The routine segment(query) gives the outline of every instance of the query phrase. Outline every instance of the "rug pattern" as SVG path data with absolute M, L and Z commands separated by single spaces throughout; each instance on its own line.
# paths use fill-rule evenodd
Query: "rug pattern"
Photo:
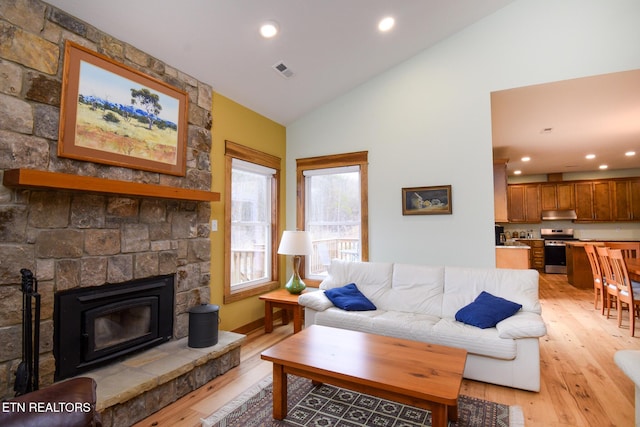
M 288 416 L 282 421 L 272 420 L 272 386 L 270 378 L 243 396 L 237 399 L 203 421 L 203 427 L 259 427 L 263 426 L 320 427 L 404 427 L 431 426 L 431 415 L 429 411 L 371 396 L 326 384 L 315 386 L 308 379 L 292 376 L 288 376 Z M 513 427 L 522 425 L 522 414 L 519 408 L 461 395 L 458 402 L 459 416 L 457 423 L 450 422 L 449 427 L 477 426 L 484 427 Z

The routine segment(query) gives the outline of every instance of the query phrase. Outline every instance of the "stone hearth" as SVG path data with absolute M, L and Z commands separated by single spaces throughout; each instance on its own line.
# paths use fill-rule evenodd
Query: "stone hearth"
M 230 332 L 220 331 L 217 345 L 204 348 L 190 348 L 187 344 L 188 338 L 171 341 L 136 355 L 124 361 L 81 375 L 94 378 L 97 383 L 97 409 L 101 414 L 104 427 L 112 427 L 129 426 L 141 420 L 236 366 L 240 363 L 240 347 L 246 336 Z

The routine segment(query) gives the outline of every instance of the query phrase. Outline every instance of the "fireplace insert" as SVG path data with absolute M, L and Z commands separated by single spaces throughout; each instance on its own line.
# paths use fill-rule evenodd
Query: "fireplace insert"
M 54 300 L 54 353 L 56 364 L 55 380 L 59 380 L 74 376 L 140 350 L 148 348 L 170 340 L 173 334 L 174 300 L 174 275 L 166 275 L 115 284 L 73 289 L 56 293 Z

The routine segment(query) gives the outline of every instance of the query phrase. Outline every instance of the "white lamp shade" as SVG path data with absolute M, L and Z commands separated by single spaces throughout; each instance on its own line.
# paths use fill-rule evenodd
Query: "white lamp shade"
M 313 248 L 310 234 L 305 231 L 284 231 L 278 249 L 278 254 L 287 255 L 311 255 L 313 251 Z

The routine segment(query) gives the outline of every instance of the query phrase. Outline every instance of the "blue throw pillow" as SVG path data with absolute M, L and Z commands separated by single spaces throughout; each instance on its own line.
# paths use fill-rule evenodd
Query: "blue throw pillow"
M 499 322 L 513 315 L 521 309 L 522 305 L 493 295 L 483 291 L 473 302 L 459 310 L 455 315 L 455 319 L 466 324 L 472 325 L 483 329 L 493 327 Z
M 354 283 L 352 283 L 342 287 L 329 289 L 325 291 L 325 294 L 330 301 L 337 307 L 349 311 L 361 311 L 376 310 L 376 306 L 359 291 Z

